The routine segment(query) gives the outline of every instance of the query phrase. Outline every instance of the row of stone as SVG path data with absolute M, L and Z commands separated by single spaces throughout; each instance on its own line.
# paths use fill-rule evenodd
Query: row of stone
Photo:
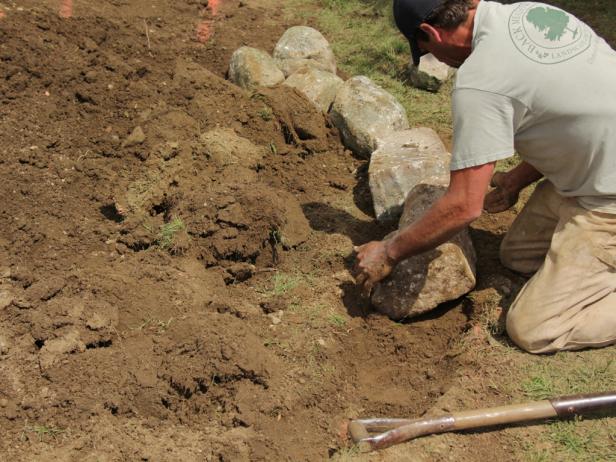
M 317 30 L 307 27 L 299 26 L 288 29 L 274 48 L 273 57 L 263 51 L 247 47 L 240 48 L 233 55 L 229 71 L 229 79 L 248 90 L 261 86 L 270 87 L 283 84 L 293 87 L 302 93 L 322 111 L 328 113 L 333 124 L 339 129 L 343 143 L 357 155 L 364 158 L 370 158 L 369 179 L 376 217 L 380 221 L 399 220 L 399 230 L 414 221 L 442 195 L 448 183 L 448 169 L 450 156 L 437 134 L 429 128 L 410 128 L 404 107 L 389 93 L 364 76 L 355 76 L 345 82 L 336 75 L 336 62 L 329 43 Z M 466 293 L 475 286 L 474 251 L 468 233 L 465 229 L 451 240 L 434 251 L 405 260 L 396 267 L 392 276 L 376 287 L 372 297 L 373 305 L 394 319 L 415 316 Z M 433 60 L 423 57 L 422 61 L 444 80 L 449 74 L 433 66 Z M 425 82 L 435 82 L 425 74 L 416 70 L 410 75 Z

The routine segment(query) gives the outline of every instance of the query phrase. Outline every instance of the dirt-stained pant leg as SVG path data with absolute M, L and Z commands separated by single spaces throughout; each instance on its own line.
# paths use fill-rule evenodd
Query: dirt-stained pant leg
M 501 248 L 501 257 L 505 265 L 517 271 L 531 273 L 534 268 L 538 270 L 522 289 L 510 308 L 507 317 L 507 330 L 512 340 L 522 348 L 533 353 L 543 353 L 592 347 L 599 347 L 616 343 L 616 215 L 591 212 L 578 205 L 576 200 L 560 196 L 548 181 L 540 184 L 522 212 L 512 226 Z
M 550 246 L 554 232 L 559 220 L 558 211 L 564 198 L 557 193 L 551 183 L 547 181 L 542 181 L 538 185 L 521 212 L 511 226 L 501 244 L 500 253 L 500 258 L 503 265 L 517 272 L 529 275 L 534 274 L 543 263 Z

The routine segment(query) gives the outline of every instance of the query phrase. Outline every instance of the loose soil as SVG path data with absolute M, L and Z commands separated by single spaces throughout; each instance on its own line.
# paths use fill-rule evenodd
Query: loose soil
M 198 0 L 71 2 L 24 0 L 18 6 L 6 1 L 0 23 L 0 131 L 3 141 L 0 158 L 0 383 L 0 453 L 5 460 L 208 460 L 322 460 L 335 455 L 345 446 L 339 434 L 345 418 L 365 416 L 419 416 L 431 409 L 449 389 L 459 364 L 453 352 L 473 310 L 464 302 L 453 303 L 424 318 L 400 325 L 372 312 L 355 288 L 351 276 L 352 246 L 381 237 L 392 230 L 374 224 L 366 178 L 367 164 L 344 149 L 328 120 L 296 92 L 284 87 L 249 93 L 226 81 L 225 75 L 231 53 L 242 44 L 269 50 L 290 25 L 274 2 L 217 1 L 215 9 Z M 491 284 L 484 276 L 499 271 L 496 254 L 498 240 L 511 216 L 483 219 L 473 233 L 479 253 L 480 287 Z M 485 438 L 473 455 L 501 453 L 500 461 L 511 457 Z M 229 156 L 215 146 L 232 146 Z

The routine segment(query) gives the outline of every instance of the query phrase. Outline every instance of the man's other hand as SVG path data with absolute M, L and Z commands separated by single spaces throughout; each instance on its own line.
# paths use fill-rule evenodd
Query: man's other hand
M 355 268 L 355 277 L 357 284 L 361 286 L 364 296 L 369 296 L 375 284 L 388 276 L 391 272 L 395 264 L 389 257 L 387 253 L 387 241 L 373 241 L 363 245 L 354 247 L 354 249 L 357 254 Z
M 502 172 L 497 172 L 492 177 L 490 185 L 494 188 L 485 196 L 484 203 L 484 209 L 490 213 L 496 213 L 505 211 L 511 208 L 517 203 L 519 196 L 519 190 L 515 189 L 509 188 L 507 184 L 507 174 Z

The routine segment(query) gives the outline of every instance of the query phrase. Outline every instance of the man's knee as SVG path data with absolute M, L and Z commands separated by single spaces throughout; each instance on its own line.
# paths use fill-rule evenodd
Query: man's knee
M 545 348 L 553 341 L 545 335 L 545 331 L 540 325 L 529 322 L 528 315 L 518 310 L 508 313 L 506 320 L 506 329 L 510 338 L 518 347 L 527 352 L 536 354 L 539 353 L 546 353 Z
M 514 271 L 518 272 L 513 250 L 508 244 L 506 236 L 501 243 L 499 250 L 499 257 L 501 262 L 503 266 Z
M 529 275 L 537 271 L 543 262 L 542 256 L 531 256 L 522 259 L 520 249 L 510 245 L 506 236 L 501 243 L 499 251 L 499 257 L 502 265 L 507 268 L 518 273 Z
M 544 262 L 549 246 L 548 244 L 545 249 L 541 248 L 537 249 L 526 249 L 520 246 L 519 242 L 510 243 L 509 234 L 507 234 L 501 243 L 499 250 L 499 257 L 503 266 L 518 273 L 529 276 L 537 272 Z

